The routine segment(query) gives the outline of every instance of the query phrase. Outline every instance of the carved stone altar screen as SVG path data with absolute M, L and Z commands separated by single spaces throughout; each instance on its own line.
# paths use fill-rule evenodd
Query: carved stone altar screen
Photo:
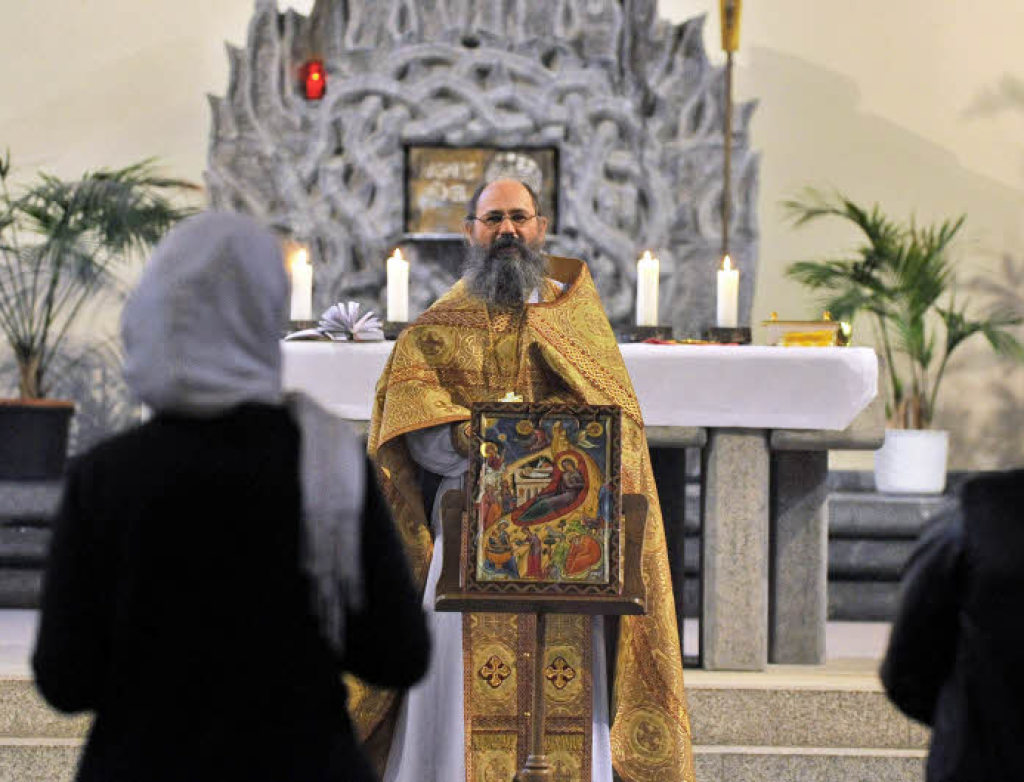
M 213 206 L 250 213 L 309 245 L 314 266 L 314 307 L 317 311 L 342 298 L 382 310 L 386 257 L 397 244 L 411 257 L 411 311 L 415 316 L 457 278 L 461 245 L 405 232 L 405 154 L 408 146 L 547 147 L 559 150 L 558 227 L 549 240 L 548 251 L 587 260 L 613 325 L 629 324 L 633 317 L 636 258 L 649 248 L 661 258 L 660 322 L 673 325 L 679 335 L 695 335 L 712 321 L 721 224 L 724 87 L 723 69 L 709 64 L 702 44 L 703 16 L 676 26 L 658 18 L 655 0 L 318 0 L 309 16 L 278 11 L 274 0 L 257 0 L 245 49 L 228 46 L 231 74 L 226 97 L 211 97 L 213 120 L 206 177 Z M 752 103 L 740 106 L 733 133 L 732 255 L 741 270 L 740 320 L 747 323 L 755 278 L 758 158 L 747 146 Z M 304 99 L 297 74 L 304 61 L 322 57 L 328 76 L 326 97 L 318 102 Z

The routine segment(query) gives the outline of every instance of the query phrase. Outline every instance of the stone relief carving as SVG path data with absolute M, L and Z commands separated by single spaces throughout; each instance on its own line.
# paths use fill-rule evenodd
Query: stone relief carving
M 636 259 L 648 248 L 661 257 L 661 322 L 675 326 L 678 335 L 695 336 L 714 319 L 714 284 L 720 246 L 724 92 L 723 70 L 708 63 L 702 40 L 703 17 L 675 26 L 658 18 L 654 0 L 318 0 L 309 16 L 278 11 L 275 0 L 257 0 L 245 49 L 229 47 L 231 79 L 225 97 L 211 97 L 213 120 L 206 177 L 213 206 L 251 213 L 312 246 L 316 311 L 348 297 L 381 311 L 385 258 L 398 243 L 413 257 L 411 293 L 413 314 L 424 308 L 453 282 L 458 268 L 438 262 L 438 250 L 403 234 L 403 147 L 411 144 L 555 146 L 560 153 L 559 224 L 548 250 L 588 261 L 613 324 L 632 322 Z M 749 150 L 748 129 L 753 103 L 737 106 L 734 127 L 731 250 L 741 270 L 740 321 L 748 322 L 756 265 L 758 156 Z M 322 101 L 305 101 L 297 77 L 302 62 L 322 57 L 328 72 L 327 93 Z M 459 254 L 454 241 L 446 252 Z

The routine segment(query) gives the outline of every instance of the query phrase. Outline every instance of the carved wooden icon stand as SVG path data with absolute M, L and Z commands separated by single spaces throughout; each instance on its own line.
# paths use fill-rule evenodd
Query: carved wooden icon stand
M 642 578 L 641 561 L 648 502 L 644 495 L 628 494 L 622 496 L 622 562 L 623 570 L 622 589 L 618 595 L 581 595 L 478 593 L 467 593 L 460 582 L 462 545 L 466 524 L 465 498 L 462 491 L 449 491 L 442 498 L 443 556 L 441 572 L 435 594 L 435 610 L 457 612 L 533 613 L 536 617 L 536 634 L 533 646 L 533 710 L 528 716 L 530 722 L 528 755 L 525 763 L 512 782 L 553 782 L 554 773 L 543 748 L 544 707 L 543 690 L 544 659 L 543 646 L 547 613 L 558 613 L 601 615 L 640 615 L 646 613 L 646 593 Z

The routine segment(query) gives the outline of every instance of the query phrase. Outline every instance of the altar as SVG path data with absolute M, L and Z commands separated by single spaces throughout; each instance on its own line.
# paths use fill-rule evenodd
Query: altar
M 828 448 L 875 448 L 881 445 L 883 420 L 877 403 L 878 359 L 873 349 L 850 347 L 822 348 L 698 345 L 661 345 L 641 343 L 619 345 L 636 392 L 652 446 L 702 448 L 702 655 L 704 668 L 724 670 L 762 670 L 768 662 L 821 664 L 825 654 L 827 527 L 824 511 Z M 305 391 L 340 416 L 360 424 L 370 419 L 375 386 L 394 343 L 293 342 L 282 342 L 284 388 Z
M 876 354 L 871 348 L 844 348 L 693 345 L 661 345 L 640 343 L 619 345 L 647 427 L 696 427 L 774 429 L 840 430 L 846 428 L 877 394 L 878 369 Z M 294 341 L 282 343 L 285 387 L 302 389 L 343 418 L 355 421 L 369 421 L 375 386 L 393 346 L 393 342 L 343 343 Z

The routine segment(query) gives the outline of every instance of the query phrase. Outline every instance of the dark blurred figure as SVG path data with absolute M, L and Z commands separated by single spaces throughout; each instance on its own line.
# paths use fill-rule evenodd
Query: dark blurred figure
M 890 699 L 909 716 L 933 727 L 927 770 L 927 782 L 1007 782 L 1024 780 L 1024 662 L 1024 469 L 971 479 L 963 489 L 960 510 L 938 521 L 926 531 L 908 563 L 902 587 L 901 603 L 880 674 Z
M 430 647 L 423 613 L 375 476 L 353 431 L 305 397 L 281 395 L 279 336 L 286 314 L 289 287 L 277 238 L 247 217 L 208 212 L 183 222 L 160 243 L 124 310 L 125 376 L 133 390 L 156 414 L 151 420 L 98 446 L 72 465 L 55 527 L 33 662 L 38 689 L 53 706 L 64 711 L 94 710 L 96 716 L 77 771 L 77 780 L 130 781 L 362 782 L 376 779 L 358 746 L 347 712 L 343 670 L 382 686 L 409 687 L 426 671 Z

